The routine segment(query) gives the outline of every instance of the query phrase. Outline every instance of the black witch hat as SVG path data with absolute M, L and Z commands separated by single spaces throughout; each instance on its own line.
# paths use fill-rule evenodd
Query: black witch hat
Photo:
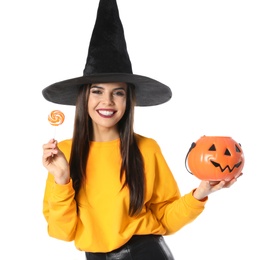
M 168 101 L 171 97 L 172 93 L 169 87 L 151 78 L 139 75 L 133 74 L 131 63 L 127 50 L 123 27 L 120 19 L 116 0 L 100 0 L 95 24 L 90 42 L 86 64 L 83 72 L 83 76 L 55 83 L 43 89 L 42 93 L 45 99 L 54 103 L 66 105 L 75 105 L 79 89 L 83 84 L 96 83 L 121 82 L 131 83 L 135 86 L 136 100 L 136 106 L 151 106 L 161 104 Z

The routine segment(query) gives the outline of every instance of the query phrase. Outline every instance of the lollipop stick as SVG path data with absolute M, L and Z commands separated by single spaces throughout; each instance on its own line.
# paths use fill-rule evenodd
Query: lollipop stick
M 55 125 L 54 130 L 54 134 L 53 138 L 55 141 L 56 133 L 56 129 L 57 127 Z

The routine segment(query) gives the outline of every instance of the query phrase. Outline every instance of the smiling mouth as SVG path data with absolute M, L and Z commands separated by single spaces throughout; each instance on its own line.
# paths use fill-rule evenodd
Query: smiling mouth
M 103 116 L 108 117 L 109 117 L 116 113 L 116 111 L 108 110 L 97 110 L 98 113 Z
M 240 166 L 242 162 L 241 161 L 233 166 L 233 168 L 232 168 L 229 166 L 228 165 L 223 168 L 222 168 L 220 164 L 211 160 L 210 161 L 215 167 L 219 167 L 222 172 L 223 172 L 227 169 L 230 171 L 228 172 L 232 172 L 235 168 L 239 168 L 239 166 Z

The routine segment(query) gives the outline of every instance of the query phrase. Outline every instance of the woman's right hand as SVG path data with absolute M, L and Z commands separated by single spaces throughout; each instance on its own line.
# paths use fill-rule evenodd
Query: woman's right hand
M 42 146 L 43 148 L 43 152 L 42 161 L 43 165 L 54 177 L 56 183 L 61 185 L 66 184 L 70 181 L 70 174 L 69 165 L 64 155 L 58 147 L 57 145 L 57 141 L 55 139 L 51 139 L 50 141 Z

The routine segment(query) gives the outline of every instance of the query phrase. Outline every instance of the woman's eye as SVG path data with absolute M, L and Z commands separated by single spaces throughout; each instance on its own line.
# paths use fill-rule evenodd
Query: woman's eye
M 125 92 L 123 91 L 117 91 L 113 94 L 115 95 L 120 96 L 125 96 Z
M 96 94 L 101 94 L 102 92 L 98 89 L 92 89 L 91 93 Z

